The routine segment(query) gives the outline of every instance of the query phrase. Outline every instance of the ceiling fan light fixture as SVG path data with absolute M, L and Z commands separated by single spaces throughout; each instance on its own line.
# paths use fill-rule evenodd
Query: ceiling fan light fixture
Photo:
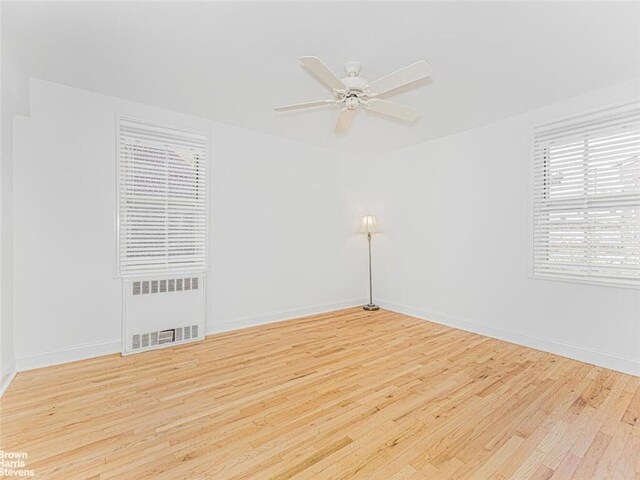
M 352 97 L 347 97 L 345 100 L 345 107 L 350 110 L 354 110 L 358 105 L 360 101 L 359 100 L 356 96 L 350 96 Z

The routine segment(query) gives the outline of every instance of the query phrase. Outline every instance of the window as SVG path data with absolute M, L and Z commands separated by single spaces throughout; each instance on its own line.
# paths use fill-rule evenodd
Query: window
M 534 135 L 533 225 L 533 276 L 624 286 L 640 287 L 640 100 L 536 127 Z
M 206 135 L 173 129 L 127 118 L 119 118 L 119 154 L 118 239 L 119 275 L 127 277 L 141 277 L 163 273 L 203 272 L 207 267 L 207 216 Z

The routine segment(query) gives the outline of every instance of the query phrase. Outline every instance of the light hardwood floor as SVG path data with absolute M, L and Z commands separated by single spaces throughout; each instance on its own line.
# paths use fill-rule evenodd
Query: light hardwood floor
M 19 374 L 1 401 L 0 447 L 6 451 L 27 451 L 28 467 L 36 470 L 37 478 L 48 479 L 297 479 L 564 479 L 607 480 L 640 478 L 640 378 L 623 374 L 387 311 L 369 312 L 356 308 L 213 336 L 201 343 L 126 357 L 112 355 Z

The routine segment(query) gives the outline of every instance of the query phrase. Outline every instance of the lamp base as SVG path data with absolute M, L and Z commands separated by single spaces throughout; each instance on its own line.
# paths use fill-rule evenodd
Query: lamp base
M 375 311 L 379 310 L 380 307 L 374 304 L 367 304 L 363 306 L 363 309 L 369 311 Z

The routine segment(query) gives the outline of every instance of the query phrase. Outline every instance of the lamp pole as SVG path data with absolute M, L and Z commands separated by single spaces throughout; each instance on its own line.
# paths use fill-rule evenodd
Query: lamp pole
M 368 304 L 362 307 L 364 310 L 371 311 L 379 310 L 379 307 L 373 303 L 372 294 L 372 271 L 371 248 L 371 242 L 372 236 L 371 232 L 367 232 L 368 246 L 369 271 L 369 286 L 370 300 Z

